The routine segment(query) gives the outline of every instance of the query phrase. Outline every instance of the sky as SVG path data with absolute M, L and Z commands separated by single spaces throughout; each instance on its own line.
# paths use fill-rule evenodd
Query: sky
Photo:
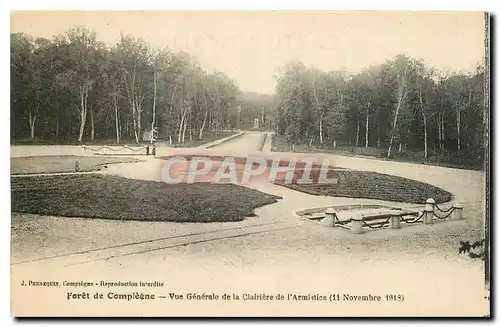
M 313 66 L 324 71 L 342 69 L 357 72 L 370 65 L 380 63 L 401 53 L 424 60 L 428 65 L 441 70 L 457 70 L 472 71 L 484 56 L 484 17 L 482 12 L 378 12 L 368 11 L 346 12 L 302 12 L 298 11 L 278 12 L 240 12 L 122 11 L 40 11 L 36 12 L 12 12 L 11 17 L 11 32 L 24 32 L 37 37 L 50 37 L 64 32 L 75 25 L 86 25 L 95 30 L 98 40 L 114 45 L 122 33 L 144 38 L 154 47 L 185 51 L 196 57 L 206 72 L 222 71 L 235 80 L 241 90 L 274 94 L 275 83 L 273 76 L 279 68 L 291 60 L 301 60 L 308 66 Z

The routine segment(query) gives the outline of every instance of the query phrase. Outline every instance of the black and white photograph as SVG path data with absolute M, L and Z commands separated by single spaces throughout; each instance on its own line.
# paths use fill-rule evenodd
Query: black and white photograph
M 18 11 L 10 12 L 10 241 L 11 315 L 17 317 L 490 317 L 490 42 L 491 18 L 489 12 L 469 11 Z

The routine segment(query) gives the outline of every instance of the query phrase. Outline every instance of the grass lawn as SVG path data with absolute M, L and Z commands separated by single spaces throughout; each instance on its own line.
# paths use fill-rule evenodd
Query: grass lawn
M 402 162 L 408 162 L 420 164 L 426 164 L 446 167 L 466 169 L 479 170 L 485 169 L 482 161 L 477 160 L 473 158 L 460 157 L 448 152 L 437 152 L 430 148 L 428 158 L 425 158 L 424 151 L 409 150 L 399 153 L 395 146 L 392 158 L 387 158 L 387 149 L 372 147 L 360 147 L 344 145 L 340 145 L 334 149 L 327 146 L 323 147 L 318 147 L 314 145 L 310 146 L 306 144 L 296 144 L 293 152 L 302 153 L 327 153 L 350 156 L 362 156 L 380 160 L 388 160 Z M 291 145 L 287 143 L 284 136 L 272 134 L 272 151 L 279 152 L 292 152 Z
M 184 148 L 197 147 L 202 145 L 208 143 L 227 137 L 231 136 L 237 133 L 239 133 L 235 131 L 230 131 L 232 132 L 220 132 L 218 136 L 215 133 L 211 132 L 204 132 L 204 135 L 202 140 L 195 139 L 191 140 L 189 140 L 188 136 L 186 136 L 186 140 L 184 143 L 178 144 L 172 144 L 172 147 L 182 147 Z M 173 139 L 173 141 L 177 141 L 175 140 Z M 195 137 L 195 135 L 192 136 Z
M 20 138 L 11 140 L 11 145 L 81 145 L 82 143 L 88 146 L 125 145 L 137 146 L 134 138 L 123 137 L 118 145 L 115 139 L 102 139 L 88 140 L 86 139 L 81 143 L 74 139 L 38 139 L 32 140 L 27 138 L 21 139 Z M 177 136 L 172 136 L 173 147 L 194 147 L 236 134 L 236 131 L 221 131 L 218 136 L 213 131 L 204 131 L 202 140 L 197 140 L 198 134 L 196 133 L 192 135 L 193 140 L 189 141 L 189 135 L 185 135 L 185 143 L 177 144 Z M 169 141 L 168 137 L 159 139 L 156 141 L 164 143 Z M 140 144 L 149 145 L 149 141 L 140 140 Z
M 162 221 L 189 222 L 216 222 L 241 221 L 246 217 L 254 215 L 254 209 L 277 201 L 278 197 L 243 187 L 229 184 L 211 184 L 207 183 L 191 184 L 178 184 L 174 185 L 158 182 L 135 180 L 112 176 L 105 176 L 97 174 L 88 175 L 41 176 L 31 177 L 11 177 L 12 203 L 12 212 L 28 213 L 72 217 L 81 217 L 123 220 Z
M 388 201 L 422 204 L 429 198 L 435 199 L 436 203 L 442 203 L 450 201 L 452 197 L 451 193 L 437 187 L 421 182 L 396 176 L 372 172 L 334 169 L 332 175 L 328 174 L 328 177 L 336 177 L 338 182 L 335 184 L 297 184 L 293 182 L 290 184 L 286 184 L 282 181 L 276 181 L 276 184 L 306 193 L 316 195 L 323 195 L 337 197 L 362 198 L 373 199 Z M 319 170 L 312 170 L 311 175 L 312 180 L 318 180 L 319 174 Z M 295 181 L 302 176 L 296 176 L 293 180 Z M 300 175 L 302 172 L 296 172 Z
M 52 156 L 39 156 L 17 157 L 10 159 L 11 169 L 11 174 L 49 173 L 75 172 L 75 162 L 78 161 L 79 165 L 79 171 L 91 171 L 100 170 L 101 166 L 113 163 L 127 163 L 140 162 L 141 160 L 133 158 L 123 157 L 99 157 L 63 155 L 54 155 Z
M 424 204 L 429 197 L 435 199 L 436 203 L 443 203 L 452 200 L 452 194 L 438 187 L 418 181 L 401 177 L 373 172 L 361 171 L 356 171 L 331 167 L 328 171 L 327 178 L 337 178 L 337 184 L 318 184 L 319 180 L 321 165 L 317 164 L 313 164 L 310 176 L 312 184 L 297 184 L 297 181 L 302 179 L 304 170 L 304 163 L 296 163 L 292 183 L 288 184 L 284 182 L 285 174 L 278 174 L 275 184 L 313 195 L 323 195 L 337 197 L 362 198 L 388 201 Z M 237 178 L 241 179 L 242 169 L 246 162 L 246 158 L 238 157 L 234 157 L 237 171 Z M 221 156 L 208 156 L 213 161 L 222 161 L 227 157 Z M 288 165 L 288 160 L 280 160 L 280 166 L 284 166 Z M 268 158 L 267 163 L 268 168 L 272 166 L 273 160 Z M 194 156 L 185 156 L 188 161 Z M 216 171 L 219 168 L 213 168 L 212 171 Z M 164 161 L 170 157 L 163 157 Z

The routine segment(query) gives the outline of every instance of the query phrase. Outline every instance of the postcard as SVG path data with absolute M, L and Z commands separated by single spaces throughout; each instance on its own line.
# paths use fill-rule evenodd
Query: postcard
M 13 317 L 490 317 L 490 157 L 490 15 L 484 12 L 354 11 L 15 11 L 11 12 L 10 75 L 11 300 Z

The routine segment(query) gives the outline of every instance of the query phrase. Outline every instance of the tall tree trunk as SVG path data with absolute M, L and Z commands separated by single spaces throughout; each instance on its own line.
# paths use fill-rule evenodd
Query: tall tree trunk
M 395 136 L 398 117 L 402 104 L 403 101 L 406 95 L 406 76 L 407 68 L 409 67 L 405 67 L 405 71 L 401 79 L 400 84 L 398 88 L 398 101 L 394 118 L 391 135 L 388 151 L 388 155 L 386 156 L 390 157 L 394 140 L 394 136 Z
M 92 104 L 90 107 L 91 124 L 91 139 L 93 142 L 95 135 L 94 120 L 93 109 Z
M 209 112 L 208 123 L 208 127 L 209 131 L 212 131 L 213 129 L 213 115 L 212 111 Z
M 442 139 L 441 144 L 443 151 L 445 147 L 445 128 L 444 117 L 445 119 L 444 113 L 442 113 L 441 120 L 442 127 L 441 130 Z
M 240 104 L 237 108 L 237 120 L 236 129 L 239 130 L 240 130 L 241 116 L 241 108 Z
M 184 109 L 182 113 L 181 120 L 180 118 L 179 124 L 178 141 L 178 143 L 183 143 L 184 141 L 183 136 L 183 132 L 185 128 L 185 124 L 187 109 Z
M 180 121 L 179 119 L 178 136 L 177 134 L 178 141 L 177 139 L 179 145 L 181 142 L 183 126 L 184 126 L 184 115 L 182 115 Z
M 139 136 L 137 132 L 137 125 L 136 114 L 137 114 L 135 110 L 134 109 L 134 113 L 132 117 L 133 129 L 134 136 L 136 144 L 137 143 L 139 143 Z M 134 106 L 135 108 L 135 105 Z
M 319 126 L 319 135 L 320 145 L 323 146 L 323 113 L 320 117 Z
M 380 133 L 380 124 L 381 123 L 377 122 L 377 148 L 380 148 L 381 144 Z
M 152 114 L 151 133 L 151 143 L 153 143 L 154 135 L 155 124 L 156 114 L 156 104 L 157 84 L 157 74 L 155 69 L 154 74 L 154 78 L 153 83 L 154 81 L 153 89 L 154 87 L 153 93 L 153 97 Z
M 457 150 L 459 151 L 461 150 L 460 127 L 461 129 L 461 113 L 460 106 L 457 106 Z M 466 108 L 470 109 L 471 101 L 472 91 L 469 91 L 468 103 L 468 107 Z
M 264 106 L 262 109 L 262 123 L 260 127 L 261 127 L 262 130 L 265 125 L 266 121 L 266 119 L 265 121 L 266 117 L 264 113 Z
M 78 142 L 80 142 L 80 144 L 83 140 L 83 137 L 84 129 L 86 118 L 86 111 L 82 111 L 80 114 L 80 126 L 79 131 Z
M 172 95 L 171 95 L 169 111 L 169 116 L 174 116 L 174 111 L 173 104 L 174 106 L 175 93 L 178 86 L 178 84 L 176 84 L 172 91 Z M 167 125 L 167 134 L 169 137 L 169 143 L 171 146 L 172 142 L 172 139 L 170 127 L 170 121 Z
M 132 132 L 136 143 L 139 143 L 139 136 L 137 130 L 138 130 L 137 121 L 137 114 L 138 110 L 136 101 L 135 88 L 132 88 L 132 92 L 130 92 L 129 97 L 129 101 L 131 106 L 132 112 L 131 119 L 132 117 Z
M 356 139 L 356 147 L 358 147 L 359 143 L 359 139 L 360 127 L 360 123 L 359 114 L 357 117 L 357 122 Z
M 78 141 L 80 144 L 83 140 L 84 127 L 85 127 L 87 112 L 87 108 L 88 90 L 85 88 L 83 86 L 80 92 L 80 106 L 81 104 L 80 113 L 80 125 Z
M 440 118 L 441 126 L 441 135 L 440 146 L 441 150 L 444 150 L 445 144 L 445 121 L 444 112 L 441 112 L 441 120 Z
M 142 138 L 142 128 L 141 124 L 142 112 L 142 101 L 141 97 L 136 93 L 138 92 L 134 92 L 135 96 L 132 98 L 133 104 L 133 109 L 134 113 L 132 119 L 133 117 L 134 125 L 134 134 L 136 143 L 139 144 Z
M 398 100 L 398 102 L 395 114 L 393 123 L 391 136 L 388 151 L 388 157 L 390 157 L 394 140 L 394 135 L 395 137 L 397 123 L 398 117 L 402 102 L 403 99 L 401 95 Z
M 185 141 L 185 134 L 187 126 L 187 119 L 184 119 L 184 123 L 182 137 L 182 143 L 186 142 Z
M 56 123 L 55 134 L 56 140 L 59 136 L 59 124 L 60 116 L 59 107 L 56 113 Z
M 190 111 L 189 118 L 189 140 L 192 141 L 192 114 Z
M 399 108 L 400 106 L 398 102 L 397 110 L 396 111 L 392 129 L 390 141 L 388 151 L 388 157 L 392 156 L 391 155 L 392 147 L 394 140 L 395 133 L 395 129 L 397 124 L 397 120 L 399 111 Z
M 142 110 L 140 106 L 138 106 L 137 109 L 137 131 L 138 139 L 137 143 L 139 143 L 142 138 L 142 133 L 141 118 L 141 114 Z
M 37 115 L 36 114 L 32 114 L 31 110 L 29 113 L 29 118 L 30 132 L 30 136 L 31 140 L 34 140 L 35 138 L 35 124 L 37 117 Z
M 459 151 L 461 150 L 460 137 L 460 120 L 461 116 L 460 111 L 460 105 L 457 105 L 456 115 L 457 117 L 456 121 L 457 131 L 457 151 Z
M 55 135 L 57 139 L 59 136 L 59 117 L 57 117 L 56 122 L 56 128 Z
M 126 89 L 128 101 L 131 109 L 131 116 L 133 128 L 132 129 L 132 134 L 130 131 L 130 122 L 128 117 L 126 127 L 127 131 L 127 135 L 129 136 L 133 135 L 137 144 L 140 142 L 138 128 L 140 132 L 140 121 L 138 126 L 138 121 L 137 117 L 139 112 L 139 118 L 140 116 L 140 110 L 139 106 L 138 99 L 136 84 L 136 67 L 134 61 L 134 67 L 131 72 L 130 81 L 128 78 L 128 74 L 125 80 L 127 85 L 126 84 Z
M 423 102 L 422 95 L 421 91 L 417 91 L 417 94 L 419 99 L 422 117 L 423 118 L 424 130 L 424 157 L 427 158 L 428 156 L 428 151 L 427 132 L 427 121 L 425 113 L 424 106 Z
M 220 135 L 222 120 L 222 116 L 223 116 L 222 112 L 218 112 L 217 115 L 217 117 L 215 117 L 215 135 L 218 136 Z M 218 109 L 221 110 L 221 108 Z
M 369 144 L 369 115 L 370 103 L 368 102 L 367 110 L 366 115 L 366 122 L 365 139 L 365 148 L 368 148 Z
M 201 128 L 200 126 L 199 135 L 199 140 L 202 140 L 203 134 L 204 129 L 206 124 L 208 115 L 208 111 L 206 111 L 205 114 L 203 122 Z
M 424 123 L 424 143 L 425 147 L 424 148 L 424 155 L 426 159 L 428 156 L 428 138 L 427 125 L 427 121 L 425 115 L 423 115 Z
M 441 148 L 441 141 L 442 137 L 441 135 L 442 131 L 441 130 L 441 124 L 440 115 L 439 112 L 437 116 L 436 120 L 437 118 L 438 132 L 438 146 L 440 150 Z
M 113 97 L 114 106 L 115 116 L 115 122 L 116 140 L 117 144 L 121 143 L 120 142 L 120 130 L 119 123 L 118 108 L 117 91 L 115 90 Z
M 439 142 L 439 147 L 442 151 L 444 148 L 444 116 L 443 107 L 443 103 L 441 100 L 440 105 L 440 110 L 438 114 L 438 121 L 440 133 Z
M 313 91 L 313 95 L 315 99 L 316 105 L 319 115 L 319 120 L 320 118 L 319 125 L 319 140 L 321 145 L 323 145 L 323 110 L 321 110 L 321 108 L 317 94 L 316 90 L 315 83 L 316 80 L 314 74 L 313 77 L 312 87 Z

